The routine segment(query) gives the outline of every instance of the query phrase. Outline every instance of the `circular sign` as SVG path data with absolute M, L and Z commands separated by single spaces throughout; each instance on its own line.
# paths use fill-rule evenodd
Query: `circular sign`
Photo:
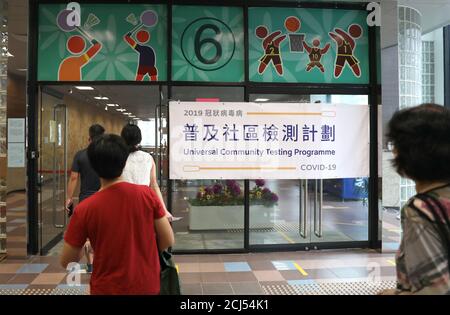
M 200 18 L 190 23 L 185 29 L 181 37 L 181 50 L 184 57 L 189 64 L 198 69 L 204 71 L 214 71 L 224 67 L 229 63 L 233 56 L 236 48 L 236 44 L 234 35 L 230 27 L 220 20 L 215 18 Z

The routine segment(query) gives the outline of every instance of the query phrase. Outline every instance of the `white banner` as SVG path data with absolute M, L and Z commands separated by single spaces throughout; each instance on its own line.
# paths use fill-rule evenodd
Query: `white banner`
M 170 179 L 317 179 L 369 177 L 369 107 L 365 105 L 326 104 L 272 103 L 227 103 L 171 102 L 169 106 L 170 146 Z

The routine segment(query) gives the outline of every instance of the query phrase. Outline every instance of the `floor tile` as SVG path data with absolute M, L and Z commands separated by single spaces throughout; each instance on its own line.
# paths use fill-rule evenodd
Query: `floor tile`
M 223 272 L 211 272 L 207 273 L 202 273 L 201 276 L 202 283 L 220 283 L 227 282 L 227 273 Z
M 23 266 L 18 270 L 17 269 L 17 273 L 40 273 L 44 271 L 48 266 L 48 264 L 27 264 Z
M 0 274 L 10 273 L 14 274 L 24 265 L 22 264 L 15 264 L 5 263 L 1 263 L 0 266 Z
M 260 295 L 264 294 L 263 290 L 258 282 L 234 282 L 236 283 L 231 282 L 231 285 L 233 290 L 236 295 Z
M 200 264 L 198 263 L 178 263 L 179 272 L 181 273 L 185 273 L 200 272 Z
M 37 274 L 17 274 L 12 278 L 9 280 L 7 284 L 30 284 L 39 274 L 35 273 Z
M 248 263 L 246 262 L 226 262 L 224 263 L 225 269 L 225 271 L 230 272 L 240 272 L 251 271 L 251 269 Z
M 180 281 L 182 284 L 183 285 L 185 284 L 200 283 L 202 282 L 201 275 L 201 273 L 180 273 L 179 276 Z
M 277 270 L 297 270 L 296 266 L 294 265 L 294 261 L 272 261 L 272 262 L 274 266 Z
M 335 274 L 329 269 L 306 269 L 304 270 L 307 274 L 306 278 L 311 279 L 335 279 L 339 277 Z
M 266 260 L 260 261 L 256 261 L 249 261 L 248 263 L 252 271 L 261 270 L 276 270 L 275 266 L 273 265 L 271 261 L 264 261 Z
M 0 284 L 0 289 L 26 289 L 29 285 L 27 284 Z
M 199 255 L 198 257 L 198 261 L 201 263 L 217 263 L 222 262 L 221 257 L 220 255 Z
M 283 281 L 284 279 L 280 272 L 276 270 L 272 271 L 255 271 L 253 272 L 258 281 Z
M 203 293 L 202 285 L 200 283 L 196 283 L 194 284 L 183 284 L 181 288 L 181 293 L 184 295 L 202 295 Z
M 15 276 L 16 275 L 11 273 L 9 274 L 0 274 L 0 285 L 3 284 L 7 283 L 9 280 Z
M 51 264 L 42 272 L 45 273 L 66 273 L 67 271 L 59 265 L 55 265 Z
M 197 255 L 175 255 L 174 254 L 173 259 L 176 263 L 198 263 L 199 261 L 199 256 Z
M 221 263 L 205 263 L 201 262 L 203 263 L 199 263 L 199 268 L 200 272 L 224 272 L 225 270 L 224 263 L 220 262 Z
M 313 284 L 317 283 L 313 280 L 310 279 L 306 280 L 291 280 L 287 281 L 289 285 L 300 285 Z
M 60 284 L 55 288 L 60 289 L 75 289 L 86 290 L 88 287 L 89 286 L 85 284 L 77 285 Z
M 253 272 L 227 272 L 227 281 L 230 282 L 256 282 L 257 280 Z
M 228 255 L 221 255 L 221 258 L 223 262 L 238 262 L 247 261 L 247 259 L 248 255 L 240 254 L 230 254 Z
M 360 278 L 367 277 L 368 273 L 370 272 L 366 269 L 368 268 L 352 267 L 354 268 L 330 268 L 330 270 L 340 278 Z
M 234 293 L 230 283 L 212 283 L 210 284 L 202 284 L 203 292 L 204 295 L 231 295 Z
M 36 285 L 58 285 L 65 278 L 66 274 L 64 273 L 43 273 L 36 277 L 31 284 Z
M 298 280 L 305 279 L 305 276 L 297 270 L 279 270 L 280 274 L 282 275 L 285 280 Z

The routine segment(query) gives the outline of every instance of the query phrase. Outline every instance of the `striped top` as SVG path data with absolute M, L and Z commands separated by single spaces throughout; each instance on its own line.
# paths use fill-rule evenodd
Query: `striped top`
M 397 292 L 411 294 L 450 294 L 449 267 L 449 255 L 447 246 L 440 234 L 437 222 L 437 219 L 445 223 L 443 217 L 435 218 L 432 213 L 424 202 L 418 199 L 413 197 L 403 208 L 401 212 L 401 222 L 403 233 L 400 247 L 396 256 L 397 280 Z M 434 190 L 428 193 L 438 199 L 444 207 L 446 211 L 446 215 L 450 218 L 450 186 L 446 186 Z M 447 225 L 447 236 L 450 237 L 450 229 Z

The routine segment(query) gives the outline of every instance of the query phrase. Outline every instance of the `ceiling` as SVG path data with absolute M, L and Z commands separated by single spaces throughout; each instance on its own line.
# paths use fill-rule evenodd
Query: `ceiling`
M 53 86 L 48 86 L 48 87 L 61 93 L 97 107 L 103 108 L 107 107 L 109 112 L 124 116 L 124 115 L 114 109 L 117 109 L 121 108 L 143 120 L 147 120 L 155 117 L 155 113 L 156 107 L 159 103 L 159 87 L 155 86 L 150 86 L 124 85 L 120 86 L 114 85 L 100 85 L 93 86 L 94 90 L 82 91 L 84 90 L 78 90 L 75 86 L 67 85 L 57 85 Z M 107 97 L 109 100 L 97 100 L 93 98 L 97 96 Z M 120 105 L 117 107 L 109 107 L 105 104 L 112 104 L 110 103 Z
M 17 75 L 25 76 L 26 72 L 22 70 L 27 68 L 27 38 L 28 16 L 28 0 L 9 0 L 9 50 L 13 56 L 9 60 L 9 71 Z M 422 12 L 423 20 L 423 34 L 440 27 L 450 24 L 450 0 L 399 0 L 400 4 L 411 6 Z M 382 11 L 386 20 L 389 17 L 396 17 L 397 12 L 394 6 L 390 6 L 391 9 Z M 384 34 L 396 33 L 396 26 L 385 26 Z M 395 3 L 397 0 L 381 0 L 381 3 L 390 4 Z M 350 2 L 371 2 L 368 0 L 343 0 Z M 383 47 L 389 46 L 392 42 L 390 39 Z M 328 0 L 319 0 L 323 2 Z

